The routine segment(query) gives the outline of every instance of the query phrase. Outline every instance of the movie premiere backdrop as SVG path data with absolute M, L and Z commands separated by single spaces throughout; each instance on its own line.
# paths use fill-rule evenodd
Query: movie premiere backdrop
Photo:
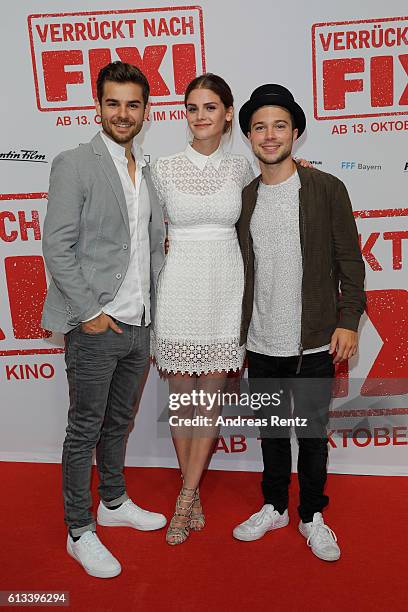
M 349 0 L 328 3 L 323 0 L 284 2 L 229 0 L 204 0 L 193 6 L 182 0 L 173 6 L 162 0 L 113 3 L 107 0 L 40 0 L 36 3 L 23 0 L 9 4 L 1 20 L 2 91 L 1 96 L 2 133 L 0 151 L 1 192 L 0 199 L 0 389 L 1 405 L 0 460 L 59 462 L 68 406 L 62 338 L 40 328 L 40 317 L 48 279 L 41 251 L 42 227 L 47 205 L 48 180 L 52 159 L 59 152 L 90 140 L 100 128 L 93 104 L 97 71 L 109 61 L 119 59 L 140 66 L 151 83 L 152 112 L 140 138 L 148 161 L 184 149 L 188 136 L 182 99 L 186 84 L 195 76 L 208 70 L 220 74 L 231 84 L 238 109 L 256 86 L 268 82 L 286 85 L 305 110 L 308 119 L 307 132 L 298 144 L 297 154 L 313 161 L 317 168 L 334 174 L 344 181 L 351 196 L 367 273 L 368 309 L 360 324 L 360 355 L 338 371 L 338 386 L 329 431 L 331 472 L 374 474 L 407 474 L 408 293 L 407 289 L 408 247 L 408 18 L 403 0 L 356 2 Z M 152 366 L 127 451 L 127 465 L 176 466 L 175 457 L 165 424 L 157 422 L 163 409 L 163 390 Z M 254 433 L 222 431 L 212 462 L 212 468 L 260 470 L 260 443 Z M 257 165 L 236 123 L 233 137 L 225 146 L 245 155 Z

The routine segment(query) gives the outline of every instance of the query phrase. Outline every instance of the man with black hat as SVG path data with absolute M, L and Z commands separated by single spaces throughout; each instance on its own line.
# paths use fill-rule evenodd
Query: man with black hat
M 300 531 L 315 555 L 324 560 L 335 561 L 341 556 L 336 537 L 320 514 L 329 501 L 324 491 L 327 474 L 328 443 L 326 430 L 334 365 L 357 354 L 358 324 L 365 307 L 364 270 L 352 208 L 345 185 L 332 175 L 298 165 L 292 160 L 292 146 L 306 128 L 305 114 L 286 87 L 268 83 L 257 88 L 241 109 L 239 115 L 240 126 L 260 164 L 261 174 L 244 189 L 242 211 L 237 227 L 245 265 L 245 283 L 240 344 L 247 342 L 248 374 L 252 391 L 274 387 L 281 393 L 280 414 L 288 414 L 292 395 L 295 415 L 307 416 L 307 428 L 295 427 L 299 445 L 298 463 Z M 264 468 L 262 486 L 264 501 L 262 509 L 234 529 L 233 534 L 238 540 L 249 541 L 261 538 L 266 532 L 288 525 L 288 492 L 291 470 L 290 430 L 272 427 L 268 426 L 260 430 Z

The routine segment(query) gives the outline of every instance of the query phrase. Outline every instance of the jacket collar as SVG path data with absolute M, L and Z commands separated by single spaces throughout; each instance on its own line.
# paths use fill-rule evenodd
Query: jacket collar
M 107 179 L 110 184 L 115 195 L 127 229 L 130 233 L 129 220 L 127 206 L 125 197 L 121 181 L 111 155 L 100 133 L 98 133 L 91 141 L 91 146 L 98 159 L 98 160 Z
M 93 150 L 96 155 L 103 156 L 107 154 L 109 152 L 101 136 L 101 132 L 98 132 L 92 139 L 90 142 L 91 146 Z
M 308 183 L 310 181 L 312 174 L 320 171 L 313 169 L 315 168 L 306 168 L 302 166 L 297 162 L 295 162 L 296 164 L 299 177 L 301 184 L 302 187 Z

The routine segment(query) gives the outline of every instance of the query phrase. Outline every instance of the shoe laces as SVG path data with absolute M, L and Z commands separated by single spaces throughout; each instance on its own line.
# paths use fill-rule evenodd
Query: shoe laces
M 92 555 L 101 559 L 107 556 L 107 550 L 100 541 L 95 532 L 86 532 L 81 538 L 81 543 L 84 544 Z
M 121 507 L 126 513 L 130 514 L 130 515 L 135 513 L 136 512 L 147 512 L 142 509 L 142 508 L 138 507 L 130 498 L 123 502 L 123 503 Z
M 270 519 L 274 518 L 275 515 L 277 511 L 275 510 L 273 506 L 269 504 L 265 504 L 260 511 L 259 511 L 251 516 L 249 520 L 257 524 L 262 523 L 265 518 L 270 518 Z
M 315 544 L 323 544 L 328 543 L 337 542 L 337 537 L 333 530 L 327 525 L 323 522 L 319 523 L 312 524 L 311 532 L 307 540 L 307 545 L 312 546 L 311 540 L 313 539 Z

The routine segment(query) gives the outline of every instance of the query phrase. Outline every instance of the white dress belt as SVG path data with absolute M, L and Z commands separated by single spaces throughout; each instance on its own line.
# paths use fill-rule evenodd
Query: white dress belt
M 179 227 L 169 224 L 168 233 L 169 240 L 184 241 L 203 240 L 207 241 L 226 240 L 236 239 L 236 230 L 234 226 L 223 226 L 212 224 L 210 224 L 186 227 Z

